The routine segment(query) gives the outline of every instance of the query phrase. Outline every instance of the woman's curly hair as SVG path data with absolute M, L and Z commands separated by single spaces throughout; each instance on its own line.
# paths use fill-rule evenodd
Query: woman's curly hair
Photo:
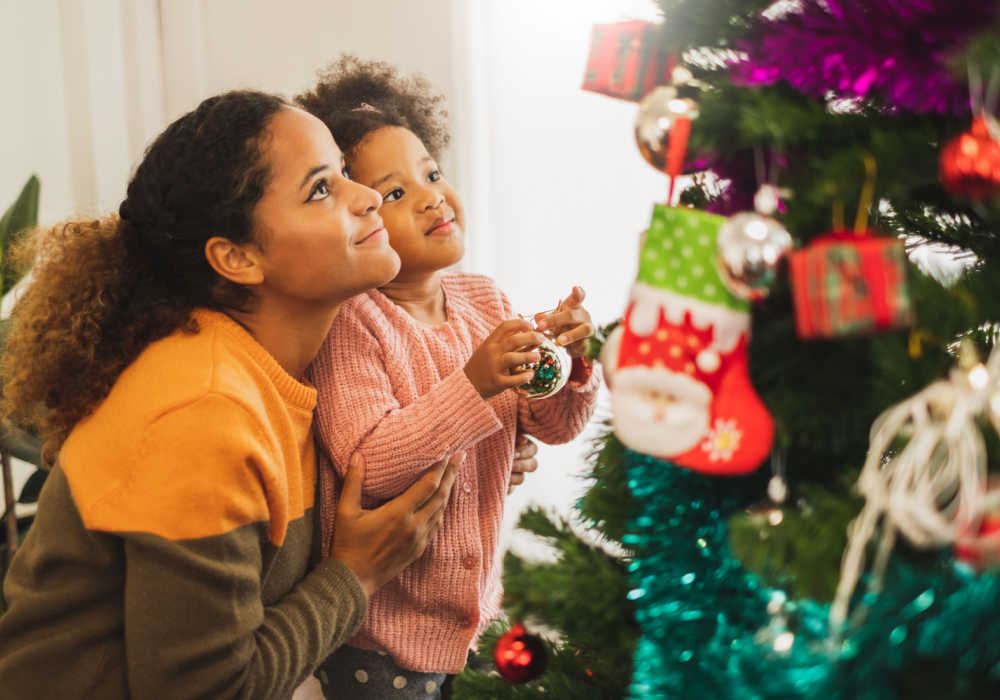
M 254 236 L 253 211 L 269 180 L 269 168 L 263 155 L 268 125 L 273 115 L 288 104 L 279 97 L 252 91 L 237 91 L 206 99 L 194 110 L 175 121 L 151 144 L 130 183 L 118 213 L 101 219 L 71 221 L 31 234 L 16 253 L 22 263 L 33 262 L 31 283 L 17 302 L 0 368 L 3 378 L 3 413 L 21 425 L 38 429 L 44 443 L 43 454 L 49 464 L 74 425 L 98 407 L 122 372 L 148 344 L 182 327 L 195 333 L 198 329 L 188 319 L 193 308 L 244 308 L 253 300 L 249 290 L 221 279 L 208 264 L 204 251 L 206 241 L 219 235 L 241 244 Z
M 450 140 L 447 112 L 444 107 L 445 97 L 434 90 L 426 79 L 418 75 L 403 75 L 391 64 L 379 61 L 365 61 L 351 55 L 343 55 L 319 74 L 319 81 L 313 89 L 294 98 L 295 103 L 319 118 L 327 125 L 338 145 L 349 160 L 357 147 L 369 133 L 387 126 L 403 127 L 413 132 L 423 143 L 432 157 L 439 160 Z

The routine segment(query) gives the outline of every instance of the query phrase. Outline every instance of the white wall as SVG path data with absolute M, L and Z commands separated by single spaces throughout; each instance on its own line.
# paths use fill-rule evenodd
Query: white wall
M 31 3 L 3 0 L 0 4 L 0 69 L 2 73 L 3 107 L 0 111 L 0 209 L 7 209 L 31 173 L 38 173 L 47 189 L 42 210 L 47 217 L 72 210 L 75 203 L 71 174 L 68 166 L 69 136 L 66 126 L 66 100 L 63 76 L 62 53 L 60 49 L 58 3 L 54 0 L 40 0 Z

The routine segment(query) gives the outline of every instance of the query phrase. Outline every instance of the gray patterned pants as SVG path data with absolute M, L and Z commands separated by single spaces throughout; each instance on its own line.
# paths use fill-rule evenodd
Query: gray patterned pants
M 324 697 L 328 700 L 447 700 L 450 696 L 451 676 L 443 673 L 423 673 L 404 669 L 396 665 L 391 656 L 378 652 L 346 646 L 341 647 L 324 662 L 315 672 L 322 686 Z

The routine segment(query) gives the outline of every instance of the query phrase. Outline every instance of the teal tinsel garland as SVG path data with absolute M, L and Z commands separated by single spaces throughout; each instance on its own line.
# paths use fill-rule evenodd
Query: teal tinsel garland
M 764 492 L 764 475 L 734 478 L 703 475 L 627 450 L 625 457 L 629 485 L 639 505 L 624 542 L 637 550 L 629 569 L 635 587 L 628 595 L 637 603 L 636 617 L 642 629 L 630 692 L 631 698 L 709 698 L 740 700 L 771 698 L 872 698 L 935 697 L 932 686 L 920 679 L 921 670 L 931 668 L 944 679 L 942 697 L 995 697 L 1000 681 L 1000 583 L 994 575 L 975 575 L 950 565 L 927 571 L 894 560 L 881 594 L 862 596 L 869 612 L 838 649 L 832 650 L 827 640 L 828 605 L 805 599 L 782 604 L 782 625 L 776 628 L 767 606 L 783 593 L 765 586 L 733 557 L 728 546 L 727 516 L 759 500 Z

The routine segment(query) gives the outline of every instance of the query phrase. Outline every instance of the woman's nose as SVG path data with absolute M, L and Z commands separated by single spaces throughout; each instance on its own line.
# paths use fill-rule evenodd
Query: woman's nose
M 379 209 L 382 203 L 382 197 L 376 190 L 352 181 L 351 184 L 357 188 L 357 193 L 355 199 L 355 209 L 358 214 L 363 215 L 375 210 Z

